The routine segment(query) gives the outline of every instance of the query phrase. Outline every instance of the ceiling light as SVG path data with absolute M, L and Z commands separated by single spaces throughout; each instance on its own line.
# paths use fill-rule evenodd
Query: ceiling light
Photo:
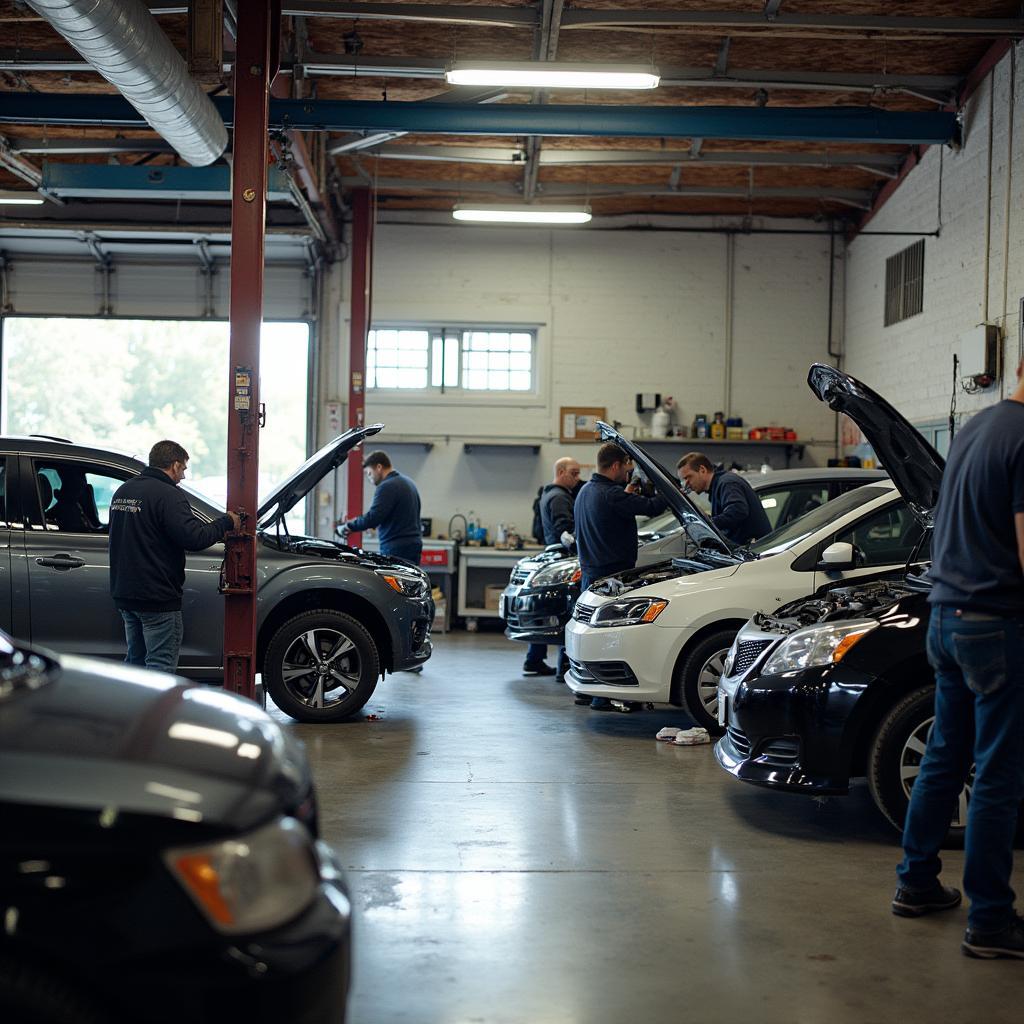
M 0 205 L 40 205 L 45 201 L 38 194 L 27 190 L 0 190 Z
M 528 61 L 524 62 L 476 62 L 462 61 L 451 65 L 445 70 L 448 84 L 458 85 L 541 88 L 602 89 L 652 89 L 658 86 L 660 78 L 657 68 L 647 65 L 592 65 L 588 64 Z
M 487 206 L 474 205 L 470 206 L 456 206 L 453 210 L 453 218 L 459 221 L 494 223 L 556 224 L 582 224 L 591 221 L 590 208 L 585 206 L 552 206 L 530 205 Z

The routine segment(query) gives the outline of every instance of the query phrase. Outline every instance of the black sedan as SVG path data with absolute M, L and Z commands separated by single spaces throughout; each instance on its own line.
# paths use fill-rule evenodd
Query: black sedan
M 185 685 L 171 676 L 23 648 L 0 634 L 0 996 L 0 1021 L 176 1022 L 240 1021 L 333 1024 L 344 1021 L 350 962 L 350 905 L 335 856 L 317 837 L 316 802 L 303 748 L 253 703 L 201 685 Z

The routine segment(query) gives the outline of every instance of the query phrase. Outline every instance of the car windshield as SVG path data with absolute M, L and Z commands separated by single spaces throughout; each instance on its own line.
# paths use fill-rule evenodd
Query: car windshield
M 680 526 L 678 519 L 672 511 L 667 512 L 648 518 L 639 518 L 638 523 L 638 530 L 643 533 L 655 533 L 659 534 L 679 530 Z
M 891 492 L 891 488 L 871 485 L 867 485 L 852 490 L 802 515 L 763 537 L 749 546 L 749 550 L 760 557 L 777 554 L 788 550 L 835 520 L 875 499 Z
M 224 504 L 209 497 L 198 490 L 188 482 L 183 482 L 179 484 L 180 489 L 186 492 L 190 497 L 194 498 L 199 502 L 206 505 L 210 509 L 214 510 L 219 514 L 223 514 L 225 510 Z

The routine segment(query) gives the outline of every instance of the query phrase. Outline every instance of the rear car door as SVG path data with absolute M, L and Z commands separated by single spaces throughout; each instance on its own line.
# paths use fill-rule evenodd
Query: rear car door
M 123 624 L 110 596 L 107 528 L 111 494 L 132 474 L 130 470 L 84 459 L 40 456 L 22 456 L 21 489 L 25 515 L 25 559 L 28 571 L 31 642 L 61 651 L 121 659 L 125 650 Z

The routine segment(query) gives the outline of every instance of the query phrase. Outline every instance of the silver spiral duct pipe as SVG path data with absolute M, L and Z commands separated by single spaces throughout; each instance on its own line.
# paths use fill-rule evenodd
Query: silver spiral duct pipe
M 159 27 L 141 0 L 26 0 L 34 9 L 110 83 L 115 86 L 149 123 L 187 162 L 200 167 L 214 162 L 226 149 L 228 138 L 226 127 L 210 99 L 189 75 L 187 64 Z

